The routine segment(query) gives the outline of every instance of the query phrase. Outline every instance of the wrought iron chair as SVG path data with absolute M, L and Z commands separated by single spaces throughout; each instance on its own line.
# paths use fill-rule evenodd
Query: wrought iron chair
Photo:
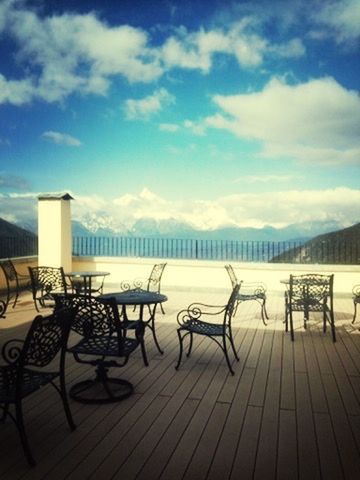
M 30 290 L 31 288 L 30 276 L 18 273 L 11 259 L 7 259 L 0 262 L 0 265 L 3 271 L 6 282 L 7 291 L 6 296 L 6 304 L 7 306 L 10 302 L 13 297 L 14 299 L 12 307 L 14 308 L 18 300 L 20 293 L 24 290 Z
M 67 286 L 64 271 L 62 267 L 37 266 L 39 267 L 28 267 L 30 275 L 32 294 L 36 310 L 39 311 L 39 306 L 45 308 L 54 306 L 53 294 L 57 292 L 67 293 Z
M 352 292 L 353 296 L 354 312 L 352 323 L 354 323 L 356 319 L 357 311 L 357 304 L 359 304 L 360 302 L 360 284 L 354 286 Z
M 183 351 L 183 341 L 186 336 L 190 336 L 190 341 L 187 353 L 187 358 L 191 354 L 194 334 L 208 337 L 215 341 L 220 347 L 224 353 L 227 364 L 231 374 L 234 375 L 234 371 L 231 365 L 228 353 L 228 343 L 230 345 L 236 360 L 240 361 L 234 345 L 231 323 L 235 313 L 240 285 L 236 284 L 233 289 L 227 304 L 223 306 L 208 305 L 199 303 L 192 303 L 185 309 L 180 311 L 177 316 L 177 320 L 179 327 L 177 330 L 180 346 L 179 358 L 175 368 L 178 369 L 181 363 Z M 209 321 L 217 316 L 222 316 L 222 321 L 213 322 Z
M 302 275 L 290 275 L 290 277 L 287 291 L 285 293 L 285 331 L 288 332 L 290 326 L 291 341 L 294 341 L 293 312 L 303 312 L 304 316 L 304 327 L 306 330 L 310 312 L 321 312 L 323 315 L 323 332 L 326 333 L 327 323 L 331 324 L 330 325 L 333 342 L 336 342 L 336 338 L 333 305 L 333 287 L 334 275 L 306 274 Z
M 82 381 L 72 386 L 69 393 L 71 397 L 83 403 L 107 403 L 122 400 L 132 394 L 133 390 L 132 384 L 126 380 L 108 377 L 108 370 L 113 367 L 123 367 L 128 361 L 130 356 L 139 345 L 143 346 L 144 327 L 140 322 L 135 329 L 135 338 L 127 338 L 126 331 L 119 317 L 118 308 L 113 298 L 103 301 L 98 298 L 87 295 L 80 295 L 70 294 L 66 295 L 54 294 L 55 304 L 55 309 L 72 306 L 77 310 L 71 329 L 78 335 L 78 339 L 72 346 L 68 346 L 67 351 L 72 354 L 77 362 L 95 367 L 95 378 Z
M 70 326 L 75 312 L 71 309 L 64 309 L 47 316 L 36 315 L 24 340 L 10 340 L 3 345 L 2 355 L 7 364 L 0 366 L 0 406 L 3 411 L 2 421 L 9 417 L 14 421 L 18 429 L 22 445 L 27 460 L 30 465 L 34 465 L 35 461 L 32 455 L 24 425 L 22 404 L 22 400 L 50 383 L 58 392 L 62 400 L 67 420 L 72 431 L 75 427 L 68 402 L 65 384 L 64 372 L 66 347 Z M 13 404 L 16 412 L 11 413 L 10 408 Z M 59 386 L 54 382 L 59 379 Z M 56 357 L 59 361 L 56 368 Z
M 240 284 L 240 288 L 237 300 L 238 304 L 245 301 L 254 300 L 258 302 L 261 306 L 261 317 L 264 325 L 266 326 L 267 324 L 265 319 L 269 319 L 266 308 L 266 292 L 267 288 L 265 284 L 261 282 L 247 282 L 239 281 L 231 264 L 229 264 L 224 266 L 228 274 L 233 288 L 236 284 Z
M 146 290 L 158 293 L 160 293 L 161 287 L 161 281 L 163 273 L 167 263 L 163 263 L 159 264 L 155 264 L 152 269 L 150 275 L 146 280 L 142 279 L 136 279 L 132 281 L 124 280 L 126 281 L 121 282 L 121 289 L 125 291 L 133 289 L 139 289 L 143 288 L 146 283 Z M 165 312 L 162 304 L 159 305 L 163 314 L 165 314 Z M 136 308 L 134 306 L 134 311 Z

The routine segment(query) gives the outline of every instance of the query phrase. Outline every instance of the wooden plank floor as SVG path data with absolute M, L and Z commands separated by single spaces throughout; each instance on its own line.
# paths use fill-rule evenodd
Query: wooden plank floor
M 220 304 L 226 302 L 227 293 L 221 291 L 181 292 L 169 291 L 165 316 L 158 312 L 157 329 L 160 343 L 165 352 L 162 357 L 155 348 L 151 336 L 146 337 L 150 366 L 144 367 L 140 353 L 136 353 L 125 367 L 111 372 L 134 383 L 135 393 L 126 401 L 105 405 L 85 405 L 70 401 L 77 428 L 73 434 L 69 431 L 57 393 L 48 387 L 25 401 L 24 407 L 27 431 L 37 464 L 33 469 L 28 467 L 23 456 L 16 429 L 10 420 L 1 425 L 0 478 L 8 480 L 71 479 L 158 479 L 165 480 L 188 479 L 262 479 L 360 479 L 360 330 L 360 314 L 357 325 L 352 325 L 352 303 L 350 297 L 335 297 L 337 343 L 333 343 L 329 332 L 322 334 L 320 316 L 314 315 L 306 332 L 301 325 L 301 316 L 297 317 L 294 344 L 283 330 L 283 297 L 279 293 L 268 296 L 269 323 L 266 327 L 261 322 L 259 305 L 254 301 L 239 305 L 234 325 L 235 341 L 240 361 L 234 362 L 235 376 L 230 376 L 221 352 L 215 344 L 207 339 L 198 339 L 190 358 L 186 358 L 178 371 L 174 368 L 178 353 L 178 342 L 176 332 L 176 312 L 193 301 Z M 15 310 L 10 310 L 7 318 L 0 321 L 0 344 L 12 337 L 22 338 L 36 312 L 28 298 L 24 298 Z M 67 363 L 68 386 L 92 375 L 92 371 L 68 358 Z

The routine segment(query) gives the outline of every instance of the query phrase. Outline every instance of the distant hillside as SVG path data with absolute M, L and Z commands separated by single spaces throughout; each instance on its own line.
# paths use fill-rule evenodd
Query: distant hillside
M 19 227 L 0 218 L 0 237 L 15 237 L 28 236 L 35 237 L 34 233 L 31 232 L 23 228 Z
M 37 237 L 31 232 L 10 223 L 0 218 L 0 258 L 35 255 L 37 252 Z
M 313 263 L 336 264 L 360 264 L 360 222 L 350 227 L 324 234 L 319 235 L 308 241 L 302 245 L 282 253 L 270 260 L 275 263 Z

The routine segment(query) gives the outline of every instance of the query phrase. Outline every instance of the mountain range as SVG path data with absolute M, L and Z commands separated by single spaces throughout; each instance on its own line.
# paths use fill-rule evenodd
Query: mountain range
M 209 231 L 201 231 L 175 221 L 157 221 L 153 219 L 141 219 L 134 223 L 130 230 L 123 227 L 119 229 L 106 223 L 106 218 L 101 218 L 98 223 L 93 215 L 83 222 L 73 220 L 72 227 L 73 235 L 78 237 L 91 236 L 105 237 L 122 236 L 154 238 L 174 238 L 208 240 L 250 241 L 277 242 L 297 242 L 297 245 L 272 258 L 271 262 L 288 263 L 343 263 L 360 264 L 360 223 L 344 228 L 334 228 L 337 222 L 326 222 L 306 223 L 291 225 L 281 229 L 276 229 L 270 226 L 259 229 L 249 228 L 225 228 Z M 15 238 L 21 252 L 36 236 L 36 224 L 30 222 L 21 227 L 10 223 L 0 218 L 0 244 L 1 256 L 9 256 L 7 239 Z
M 123 236 L 156 238 L 180 238 L 185 239 L 249 241 L 293 241 L 304 242 L 318 235 L 342 229 L 343 225 L 335 221 L 304 222 L 290 225 L 283 228 L 275 228 L 271 226 L 265 226 L 261 228 L 233 227 L 225 227 L 214 230 L 202 230 L 194 228 L 188 224 L 180 222 L 175 219 L 157 220 L 150 218 L 142 218 L 137 220 L 129 227 L 105 214 L 96 214 L 92 213 L 72 222 L 72 230 L 73 236 L 100 236 L 104 237 Z M 34 233 L 37 233 L 37 221 L 30 221 L 19 226 Z
M 268 241 L 278 242 L 287 241 L 305 243 L 316 237 L 333 232 L 339 235 L 342 231 L 347 237 L 353 231 L 353 227 L 343 229 L 341 224 L 335 221 L 306 222 L 289 225 L 283 228 L 275 228 L 271 226 L 265 226 L 261 228 L 255 228 L 225 227 L 214 230 L 199 230 L 186 223 L 182 223 L 174 219 L 160 220 L 149 218 L 142 218 L 135 221 L 132 225 L 128 227 L 105 214 L 88 214 L 79 220 L 72 220 L 72 230 L 73 236 L 98 236 L 107 237 L 118 236 L 170 238 L 196 239 L 207 240 Z M 37 220 L 29 221 L 20 225 L 15 225 L 0 219 L 0 236 L 20 236 L 26 234 L 37 235 Z

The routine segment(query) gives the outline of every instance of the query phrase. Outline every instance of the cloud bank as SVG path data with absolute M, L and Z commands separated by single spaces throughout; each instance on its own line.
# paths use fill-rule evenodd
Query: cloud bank
M 340 187 L 334 189 L 316 190 L 280 190 L 276 192 L 252 193 L 242 193 L 220 197 L 214 200 L 170 201 L 145 188 L 138 194 L 125 194 L 117 198 L 107 199 L 100 196 L 81 196 L 73 192 L 69 192 L 77 201 L 72 203 L 73 220 L 80 220 L 91 215 L 110 219 L 112 227 L 125 226 L 129 229 L 138 219 L 149 218 L 156 220 L 173 220 L 188 224 L 193 228 L 201 230 L 211 230 L 223 227 L 247 227 L 260 228 L 266 226 L 281 228 L 293 224 L 309 222 L 335 221 L 346 227 L 359 221 L 360 190 Z M 1 217 L 13 222 L 26 222 L 30 219 L 36 219 L 38 192 L 30 194 L 0 194 Z
M 212 69 L 216 58 L 220 55 L 230 59 L 235 57 L 240 69 L 261 68 L 268 61 L 284 58 L 299 58 L 306 55 L 306 47 L 301 39 L 294 36 L 275 43 L 270 41 L 263 33 L 266 22 L 273 21 L 254 5 L 244 2 L 245 14 L 221 22 L 208 28 L 202 27 L 195 31 L 189 31 L 180 24 L 159 43 L 155 43 L 150 33 L 140 28 L 124 24 L 110 25 L 93 12 L 85 14 L 66 13 L 43 16 L 40 9 L 31 8 L 22 0 L 3 0 L 0 6 L 0 32 L 8 35 L 16 46 L 16 62 L 23 74 L 23 78 L 9 78 L 0 73 L 0 104 L 7 103 L 19 106 L 37 100 L 49 102 L 61 102 L 74 93 L 82 95 L 106 95 L 114 78 L 119 77 L 131 83 L 149 83 L 157 81 L 165 74 L 174 69 L 195 70 L 207 75 Z M 321 33 L 315 29 L 323 28 L 327 35 L 334 30 L 338 42 L 357 39 L 360 33 L 360 8 L 356 0 L 343 1 L 302 4 L 302 9 L 311 13 L 307 18 L 312 19 L 313 37 L 321 38 Z M 301 22 L 306 15 L 299 15 L 299 2 L 286 2 L 287 17 L 291 16 L 293 23 L 298 16 Z M 285 16 L 281 9 L 276 9 L 276 1 L 273 10 L 279 14 Z

